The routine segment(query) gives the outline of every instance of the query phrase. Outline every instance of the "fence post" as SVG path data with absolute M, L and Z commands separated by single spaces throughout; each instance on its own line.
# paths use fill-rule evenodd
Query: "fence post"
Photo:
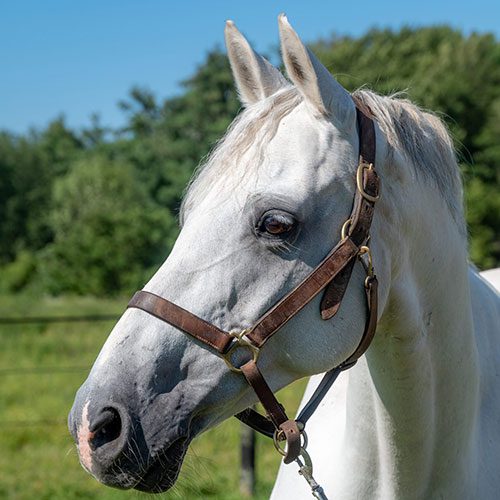
M 253 497 L 255 490 L 255 451 L 256 435 L 255 431 L 242 422 L 240 425 L 241 453 L 240 487 L 240 494 L 245 497 Z

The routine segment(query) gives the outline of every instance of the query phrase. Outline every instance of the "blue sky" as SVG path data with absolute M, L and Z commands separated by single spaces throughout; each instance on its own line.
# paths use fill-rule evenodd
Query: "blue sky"
M 292 1 L 251 0 L 245 2 L 233 1 L 87 0 L 3 0 L 0 5 L 0 128 L 22 133 L 32 126 L 41 127 L 63 112 L 69 125 L 77 128 L 88 124 L 91 113 L 98 112 L 104 124 L 114 126 L 121 125 L 122 115 L 116 105 L 134 84 L 150 88 L 159 97 L 167 97 L 179 91 L 178 82 L 188 77 L 203 60 L 207 50 L 217 45 L 223 46 L 224 19 L 232 18 L 259 51 L 268 52 L 278 44 L 277 14 L 286 12 L 292 24 L 306 42 L 328 36 L 332 33 L 358 35 L 373 26 L 397 28 L 405 24 L 413 26 L 446 23 L 465 31 L 493 32 L 500 38 L 500 0 L 453 1 L 423 0 L 417 2 L 385 0 L 327 1 L 310 0 Z

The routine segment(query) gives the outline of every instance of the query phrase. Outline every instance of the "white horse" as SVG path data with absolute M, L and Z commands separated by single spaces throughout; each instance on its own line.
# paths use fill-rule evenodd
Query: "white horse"
M 379 283 L 379 318 L 376 336 L 367 353 L 340 381 L 308 425 L 310 449 L 317 479 L 330 498 L 477 498 L 498 499 L 500 448 L 500 300 L 498 294 L 468 265 L 461 182 L 451 140 L 441 121 L 406 101 L 377 95 L 368 91 L 358 91 L 355 96 L 376 116 L 376 162 L 383 193 L 376 206 L 370 243 Z M 351 211 L 358 157 L 358 136 L 355 107 L 350 95 L 304 46 L 283 15 L 279 19 L 282 54 L 291 84 L 272 66 L 253 51 L 231 21 L 226 25 L 226 44 L 244 109 L 191 185 L 184 201 L 181 232 L 172 253 L 144 289 L 170 300 L 227 331 L 246 328 L 311 272 L 340 238 L 341 225 Z M 68 421 L 85 468 L 107 485 L 162 492 L 174 484 L 188 444 L 198 434 L 256 402 L 256 396 L 240 374 L 233 373 L 210 348 L 142 310 L 128 309 L 114 328 L 76 399 Z M 320 317 L 317 297 L 267 342 L 257 363 L 274 391 L 300 378 L 324 372 L 348 358 L 360 342 L 365 322 L 364 269 L 357 263 L 338 315 L 326 322 Z M 282 469 L 272 496 L 285 499 L 307 498 L 309 493 L 292 464 Z

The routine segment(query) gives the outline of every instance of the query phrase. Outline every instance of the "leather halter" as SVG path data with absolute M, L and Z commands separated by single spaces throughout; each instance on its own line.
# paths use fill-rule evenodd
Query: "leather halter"
M 299 458 L 302 449 L 301 438 L 305 425 L 341 371 L 351 368 L 367 349 L 375 333 L 377 321 L 377 279 L 374 273 L 368 244 L 375 203 L 379 197 L 379 179 L 375 171 L 375 128 L 368 109 L 356 101 L 359 139 L 359 162 L 356 175 L 356 189 L 351 214 L 344 224 L 341 239 L 333 249 L 303 281 L 274 305 L 251 327 L 240 332 L 226 332 L 166 299 L 146 291 L 137 291 L 127 306 L 138 308 L 179 329 L 214 349 L 226 362 L 232 371 L 243 374 L 255 392 L 267 413 L 266 417 L 249 408 L 235 416 L 263 434 L 274 438 L 275 445 L 287 464 Z M 357 257 L 362 262 L 367 274 L 364 284 L 367 301 L 367 318 L 362 338 L 356 350 L 342 363 L 325 374 L 317 389 L 296 420 L 289 419 L 259 370 L 257 363 L 260 348 L 288 321 L 324 289 L 320 309 L 321 317 L 325 320 L 331 319 L 338 311 L 352 273 Z M 251 359 L 238 366 L 233 365 L 234 353 L 238 349 L 247 349 L 251 355 Z M 368 254 L 368 264 L 360 258 L 363 254 Z M 280 447 L 280 441 L 286 441 L 286 448 Z

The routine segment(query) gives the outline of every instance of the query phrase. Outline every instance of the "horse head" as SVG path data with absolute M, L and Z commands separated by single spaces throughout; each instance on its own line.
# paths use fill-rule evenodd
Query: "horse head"
M 163 297 L 227 332 L 244 330 L 309 275 L 340 239 L 342 226 L 351 212 L 356 183 L 355 175 L 360 153 L 355 104 L 351 96 L 303 44 L 284 16 L 279 17 L 279 26 L 283 59 L 290 82 L 273 66 L 254 51 L 232 22 L 227 21 L 225 33 L 228 55 L 236 84 L 244 108 L 191 184 L 182 206 L 180 234 L 169 257 L 143 289 Z M 69 427 L 75 439 L 83 466 L 105 485 L 155 492 L 166 490 L 174 484 L 190 441 L 197 435 L 253 404 L 257 397 L 239 373 L 234 373 L 214 350 L 175 327 L 139 309 L 131 308 L 124 313 L 110 334 L 87 379 L 78 392 L 69 419 Z M 359 344 L 365 327 L 364 267 L 356 263 L 338 315 L 324 321 L 319 313 L 320 294 L 274 334 L 260 352 L 258 365 L 273 392 L 300 378 L 329 370 L 349 357 Z M 388 282 L 389 266 L 375 216 L 372 237 L 381 283 Z M 384 156 L 384 142 L 378 137 L 378 154 Z M 383 287 L 379 293 L 382 305 L 388 293 Z

